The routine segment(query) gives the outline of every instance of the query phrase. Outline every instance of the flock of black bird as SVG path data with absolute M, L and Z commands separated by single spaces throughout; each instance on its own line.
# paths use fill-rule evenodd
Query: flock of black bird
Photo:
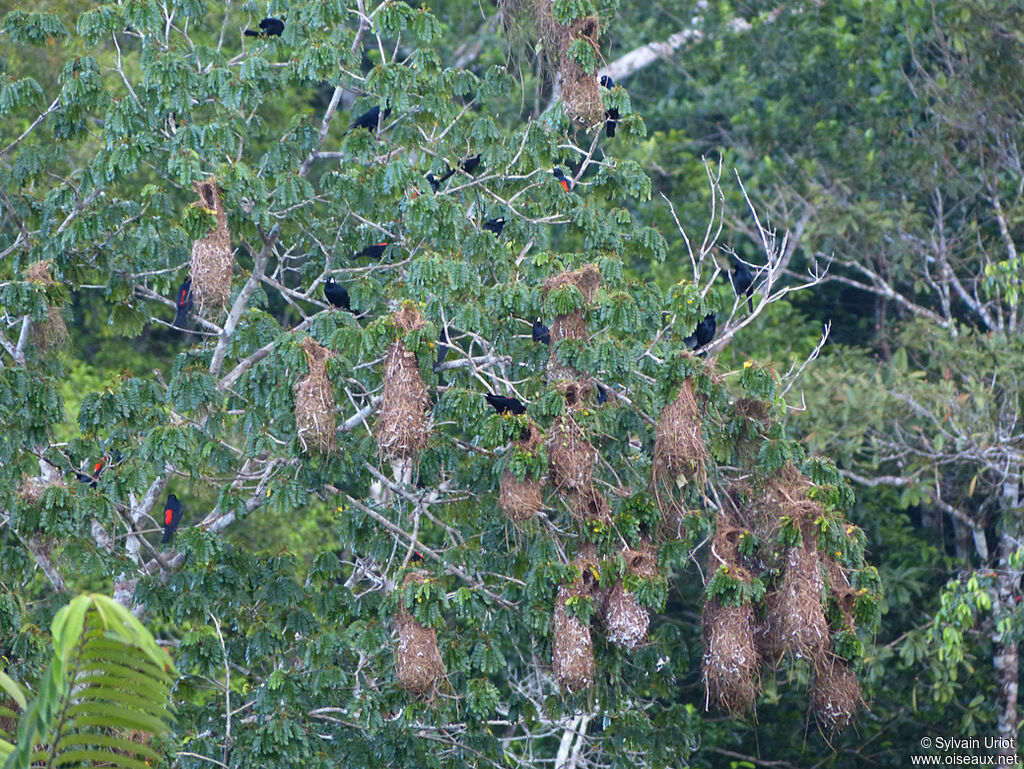
M 748 298 L 748 309 L 753 312 L 753 275 L 746 265 L 734 256 L 729 277 L 737 297 L 745 294 Z M 383 109 L 377 104 L 354 119 L 344 135 L 359 128 L 376 131 L 391 114 L 391 106 L 386 104 Z M 693 333 L 683 340 L 691 350 L 701 350 L 713 340 L 717 326 L 713 312 L 699 322 Z M 472 176 L 482 162 L 478 154 L 461 160 L 455 169 L 448 167 L 439 178 L 431 172 L 424 175 L 434 193 L 439 192 L 442 185 L 460 169 Z M 174 326 L 184 330 L 193 306 L 190 277 L 186 277 L 177 292 Z M 163 543 L 169 542 L 178 528 L 182 515 L 182 505 L 174 494 L 169 494 L 165 505 Z M 347 289 L 330 276 L 324 286 L 324 297 L 332 306 L 351 312 L 350 297 Z M 518 415 L 526 413 L 526 406 L 516 398 L 487 393 L 484 397 L 497 413 Z M 280 36 L 284 30 L 284 21 L 274 18 L 263 18 L 259 24 L 260 31 L 245 29 L 244 36 L 262 38 Z M 383 242 L 369 245 L 351 257 L 381 260 L 390 244 Z M 531 336 L 533 342 L 551 345 L 550 330 L 539 317 L 533 322 Z M 620 115 L 616 107 L 605 110 L 605 132 L 607 137 L 614 137 Z M 437 367 L 443 363 L 451 347 L 446 328 L 442 328 L 438 343 Z M 505 217 L 487 218 L 482 227 L 500 237 L 505 225 Z M 106 463 L 104 459 L 97 463 L 91 476 L 75 471 L 79 479 L 95 488 L 99 475 Z M 574 183 L 558 166 L 551 172 L 566 193 L 573 192 Z M 615 82 L 610 76 L 602 75 L 599 84 L 609 90 L 615 88 Z M 597 385 L 597 403 L 607 403 L 608 395 L 604 387 Z M 439 375 L 439 382 L 444 386 L 444 381 Z

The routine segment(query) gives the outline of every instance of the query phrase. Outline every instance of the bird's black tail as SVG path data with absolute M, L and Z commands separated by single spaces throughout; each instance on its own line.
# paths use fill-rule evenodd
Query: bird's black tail
M 244 36 L 249 37 L 260 37 L 261 33 L 247 28 L 244 32 Z
M 187 330 L 186 327 L 188 316 L 188 308 L 182 305 L 178 305 L 174 322 L 174 326 L 182 330 Z
M 753 303 L 752 294 L 748 294 L 748 309 L 750 313 L 753 313 Z
M 606 130 L 606 135 L 609 139 L 615 136 L 616 125 L 615 121 L 607 120 L 605 128 Z

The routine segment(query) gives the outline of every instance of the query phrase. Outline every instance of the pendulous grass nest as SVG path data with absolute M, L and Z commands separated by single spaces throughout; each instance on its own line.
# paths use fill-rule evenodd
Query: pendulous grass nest
M 426 387 L 419 370 L 415 356 L 400 338 L 395 340 L 389 348 L 386 355 L 380 413 L 375 430 L 375 437 L 379 451 L 390 458 L 403 460 L 415 457 L 427 444 L 429 432 L 429 400 Z M 417 308 L 411 304 L 407 304 L 393 316 L 396 325 L 400 330 L 408 331 L 422 327 L 423 319 Z
M 295 384 L 295 417 L 298 437 L 305 453 L 331 454 L 336 449 L 336 424 L 334 392 L 326 370 L 326 362 L 331 356 L 330 352 L 310 337 L 306 337 L 300 345 L 306 356 L 309 373 Z
M 190 269 L 192 293 L 196 307 L 202 312 L 217 312 L 226 307 L 230 294 L 234 263 L 230 234 L 219 188 L 213 179 L 196 182 L 195 188 L 203 207 L 215 213 L 217 224 L 209 234 L 193 243 Z
M 404 606 L 404 602 L 400 602 L 398 614 L 395 621 L 398 637 L 398 642 L 394 652 L 397 677 L 404 690 L 427 697 L 433 693 L 438 683 L 447 673 L 438 648 L 436 629 L 421 626 Z M 403 584 L 403 588 L 411 582 L 425 583 L 428 578 L 424 573 L 415 572 L 407 575 Z

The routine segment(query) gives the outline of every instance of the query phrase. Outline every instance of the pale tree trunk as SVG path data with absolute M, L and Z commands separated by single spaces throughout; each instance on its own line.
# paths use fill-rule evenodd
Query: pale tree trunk
M 997 734 L 1001 742 L 996 752 L 1002 759 L 1001 766 L 1021 766 L 1016 744 L 1018 728 L 1018 704 L 1019 650 L 1016 642 L 1011 638 L 1005 638 L 998 630 L 998 620 L 992 636 L 995 647 L 993 662 L 997 684 Z M 1013 557 L 1018 549 L 1022 531 L 1019 493 L 1020 473 L 1011 473 L 1003 485 L 1003 522 L 998 549 L 998 580 L 997 615 L 1006 616 L 1015 610 L 1015 598 L 1022 574 L 1020 569 L 1013 566 Z

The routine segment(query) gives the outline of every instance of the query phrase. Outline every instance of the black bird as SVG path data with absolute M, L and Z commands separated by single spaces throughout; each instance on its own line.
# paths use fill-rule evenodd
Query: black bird
M 259 22 L 260 32 L 252 30 L 246 29 L 243 35 L 251 37 L 262 37 L 279 36 L 283 33 L 284 27 L 284 22 L 276 18 L 264 18 Z
M 540 342 L 549 346 L 551 342 L 549 329 L 538 316 L 533 323 L 532 330 L 532 340 L 535 342 Z
M 185 329 L 188 317 L 193 307 L 193 300 L 191 292 L 191 277 L 186 277 L 178 290 L 176 297 L 176 315 L 173 326 L 183 330 Z
M 481 155 L 479 154 L 466 158 L 460 161 L 460 168 L 468 174 L 472 175 L 475 170 L 479 167 L 481 160 Z
M 168 543 L 175 533 L 180 523 L 182 516 L 182 505 L 173 493 L 168 496 L 165 506 L 164 517 L 164 530 L 161 542 Z
M 737 297 L 745 293 L 748 298 L 748 308 L 751 313 L 753 310 L 753 276 L 749 269 L 740 261 L 734 255 L 733 260 L 733 268 L 730 277 L 731 282 Z
M 105 454 L 93 465 L 91 475 L 72 469 L 79 482 L 86 483 L 93 489 L 97 488 L 99 476 L 106 467 L 110 458 L 114 459 L 114 464 L 120 463 L 122 457 L 119 450 L 115 450 L 112 457 L 108 458 Z
M 598 383 L 597 388 L 597 400 L 596 398 L 598 404 L 605 404 L 608 400 L 608 395 L 606 389 Z
M 560 167 L 555 167 L 552 172 L 557 181 L 558 180 L 565 192 L 571 192 L 572 186 L 572 182 L 564 174 Z
M 610 138 L 614 137 L 619 114 L 618 109 L 613 107 L 605 111 L 605 116 L 606 120 L 605 125 L 606 136 Z M 603 75 L 600 79 L 600 85 L 609 90 L 613 89 L 615 86 L 614 80 L 608 75 Z
M 426 178 L 434 193 L 438 192 L 441 184 L 442 184 L 455 173 L 455 169 L 449 169 L 440 178 L 436 178 L 433 173 L 427 173 Z
M 354 254 L 352 258 L 368 257 L 375 260 L 380 260 L 389 244 L 386 241 L 381 243 L 373 244 Z
M 714 337 L 716 329 L 716 319 L 714 313 L 707 315 L 697 326 L 693 334 L 683 340 L 690 349 L 695 350 L 706 346 Z
M 503 216 L 489 219 L 483 224 L 483 228 L 499 236 L 500 236 L 505 225 L 505 220 Z
M 331 305 L 341 308 L 347 311 L 351 311 L 349 293 L 345 287 L 335 282 L 334 276 L 329 276 L 324 286 L 324 296 Z
M 491 394 L 485 394 L 485 398 L 490 405 L 500 414 L 508 413 L 517 414 L 526 414 L 526 408 L 520 401 L 514 398 Z
M 372 131 L 376 131 L 381 114 L 381 109 L 379 105 L 376 105 L 356 118 L 346 132 L 346 134 L 356 128 L 365 128 Z M 383 119 L 386 120 L 392 112 L 390 106 L 386 106 L 383 112 Z

